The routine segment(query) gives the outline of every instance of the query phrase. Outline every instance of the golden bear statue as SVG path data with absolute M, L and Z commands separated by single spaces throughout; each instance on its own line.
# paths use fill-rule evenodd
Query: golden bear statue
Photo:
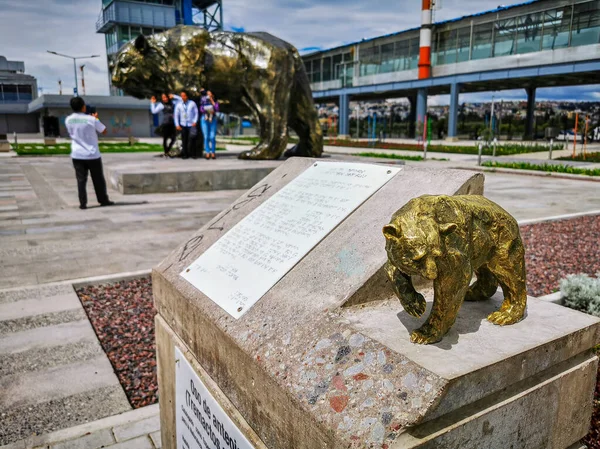
M 424 195 L 409 202 L 392 216 L 391 222 L 383 228 L 388 258 L 385 270 L 405 311 L 418 318 L 426 311 L 426 300 L 413 286 L 411 276 L 418 275 L 433 281 L 434 297 L 432 310 L 425 323 L 411 334 L 412 343 L 429 344 L 440 341 L 454 323 L 463 301 L 475 301 L 491 298 L 500 284 L 504 294 L 504 300 L 499 310 L 489 315 L 487 320 L 498 325 L 513 324 L 523 319 L 527 303 L 524 249 L 517 222 L 510 214 L 493 202 L 480 195 L 436 196 Z M 472 274 L 476 274 L 477 279 L 471 286 Z

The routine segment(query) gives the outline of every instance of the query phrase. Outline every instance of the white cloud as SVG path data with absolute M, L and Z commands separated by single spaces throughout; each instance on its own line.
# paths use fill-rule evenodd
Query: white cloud
M 101 58 L 80 62 L 86 64 L 86 89 L 88 94 L 108 94 L 108 77 L 104 35 L 95 33 L 95 24 L 101 9 L 101 0 L 35 0 L 27 2 L 20 0 L 0 0 L 0 10 L 2 14 L 2 25 L 0 29 L 0 42 L 5 44 L 0 49 L 0 53 L 9 59 L 26 61 L 26 72 L 38 77 L 38 84 L 47 93 L 58 93 L 58 79 L 62 79 L 64 93 L 71 93 L 74 82 L 72 61 L 48 54 L 47 49 L 76 56 L 81 55 L 100 54 Z M 327 48 L 420 26 L 421 1 L 415 0 L 263 0 L 258 1 L 240 0 L 224 0 L 224 15 L 226 28 L 243 28 L 247 31 L 266 31 L 290 42 L 300 49 L 310 47 Z M 435 21 L 441 21 L 495 8 L 501 3 L 496 0 L 443 0 L 442 9 L 435 12 Z M 573 98 L 598 99 L 598 94 L 589 88 L 554 89 L 544 93 L 538 93 L 538 98 L 549 95 Z M 472 94 L 464 98 L 491 98 L 491 94 Z M 518 4 L 522 0 L 502 1 L 506 5 Z M 434 97 L 430 100 L 436 103 L 448 100 Z M 506 98 L 513 94 L 506 92 Z
M 58 79 L 63 81 L 63 93 L 71 93 L 74 86 L 73 64 L 72 60 L 49 54 L 46 49 L 74 56 L 98 54 L 100 58 L 78 61 L 78 65 L 85 64 L 85 81 L 87 94 L 108 94 L 108 77 L 104 36 L 95 32 L 95 24 L 101 8 L 101 0 L 41 0 L 26 2 L 19 0 L 0 0 L 0 11 L 2 11 L 2 24 L 0 28 L 0 42 L 7 43 L 0 48 L 0 53 L 10 60 L 19 60 L 25 62 L 26 73 L 33 75 L 38 79 L 38 85 L 46 93 L 58 93 Z M 78 78 L 80 73 L 78 66 Z

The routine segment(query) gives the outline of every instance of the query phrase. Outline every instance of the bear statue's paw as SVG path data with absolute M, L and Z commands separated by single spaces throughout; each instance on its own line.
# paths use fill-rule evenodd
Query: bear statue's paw
M 416 293 L 407 299 L 401 299 L 401 303 L 405 311 L 411 315 L 417 318 L 421 317 L 425 313 L 426 309 L 426 301 L 424 297 L 420 293 Z
M 523 319 L 523 314 L 521 311 L 514 309 L 504 311 L 500 310 L 492 313 L 487 318 L 491 323 L 502 326 L 507 325 L 515 324 Z
M 298 144 L 293 147 L 289 149 L 284 152 L 284 158 L 297 157 L 318 157 L 318 156 L 310 154 L 306 147 L 299 144 Z
M 268 152 L 268 147 L 259 146 L 251 150 L 240 153 L 238 157 L 239 159 L 250 160 L 261 160 L 276 159 L 279 157 L 272 157 Z
M 411 342 L 418 344 L 431 344 L 436 343 L 442 340 L 444 333 L 440 330 L 429 324 L 424 324 L 422 327 L 412 332 L 410 338 Z

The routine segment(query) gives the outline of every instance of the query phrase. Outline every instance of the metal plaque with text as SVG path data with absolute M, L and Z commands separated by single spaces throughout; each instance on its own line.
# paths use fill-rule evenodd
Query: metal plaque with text
M 210 247 L 180 275 L 236 319 L 242 316 L 313 248 L 350 214 L 394 176 L 402 168 L 379 165 L 337 162 L 318 162 L 307 169 L 243 219 Z
M 195 372 L 180 350 L 175 346 L 176 372 L 176 425 L 177 449 L 254 449 L 254 447 L 232 421 Z

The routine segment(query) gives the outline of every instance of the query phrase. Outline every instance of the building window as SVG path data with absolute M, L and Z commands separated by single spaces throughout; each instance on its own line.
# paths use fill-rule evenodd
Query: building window
M 340 79 L 341 75 L 341 69 L 342 71 L 341 65 L 343 61 L 344 56 L 342 54 L 338 54 L 333 56 L 332 61 L 334 73 L 333 75 L 335 80 L 336 79 Z
M 360 76 L 365 76 L 374 75 L 379 73 L 380 57 L 380 46 L 376 45 L 370 45 L 367 47 L 362 47 L 360 51 L 361 66 L 360 67 Z
M 569 43 L 569 36 L 571 17 L 571 12 L 572 8 L 569 5 L 568 7 L 547 11 L 544 14 L 543 34 L 542 45 L 542 50 L 551 50 L 568 47 Z
M 489 58 L 492 56 L 492 45 L 493 23 L 486 23 L 484 24 L 473 26 L 473 34 L 471 55 L 471 59 L 474 60 Z
M 129 42 L 131 38 L 130 35 L 130 27 L 126 25 L 120 25 L 118 28 L 118 33 L 117 37 L 119 45 L 120 46 L 124 45 Z
M 469 60 L 470 47 L 471 33 L 471 26 L 465 27 L 459 29 L 457 33 L 457 62 L 464 62 Z
M 410 39 L 404 39 L 406 40 L 399 41 L 395 43 L 395 48 L 394 55 L 395 53 L 394 64 L 394 71 L 403 71 L 408 69 L 410 64 Z
M 439 65 L 456 63 L 457 29 L 445 30 L 437 32 L 437 48 L 435 54 L 435 64 Z
M 331 81 L 333 77 L 332 66 L 332 58 L 330 57 L 324 57 L 323 60 L 322 66 L 323 70 L 322 81 Z
M 304 61 L 304 65 L 306 73 L 309 75 L 309 79 L 312 71 L 312 61 Z
M 494 49 L 493 56 L 496 57 L 511 55 L 516 54 L 516 43 L 517 19 L 512 18 L 510 19 L 497 21 L 495 22 L 494 43 Z
M 381 46 L 381 60 L 380 73 L 389 73 L 395 71 L 395 60 L 394 43 L 389 43 Z
M 419 55 L 420 51 L 420 45 L 419 38 L 414 38 L 410 40 L 409 55 L 409 60 L 408 69 L 414 69 L 418 68 Z
M 518 25 L 517 28 L 517 53 L 521 54 L 540 51 L 541 46 L 542 28 L 542 21 L 543 13 L 534 13 L 519 17 L 517 20 Z
M 321 59 L 316 59 L 318 60 L 313 60 L 311 65 L 312 69 L 310 73 L 309 74 L 309 78 L 312 84 L 313 83 L 321 82 Z
M 600 0 L 596 0 L 585 3 L 578 4 L 574 6 L 574 10 L 573 17 L 571 35 L 571 46 L 577 46 L 595 44 L 600 43 Z
M 5 84 L 2 86 L 3 94 L 3 100 L 6 102 L 16 102 L 18 101 L 18 97 L 17 86 L 15 85 Z
M 17 85 L 18 97 L 20 101 L 32 101 L 33 97 L 32 90 L 32 86 L 30 85 Z

